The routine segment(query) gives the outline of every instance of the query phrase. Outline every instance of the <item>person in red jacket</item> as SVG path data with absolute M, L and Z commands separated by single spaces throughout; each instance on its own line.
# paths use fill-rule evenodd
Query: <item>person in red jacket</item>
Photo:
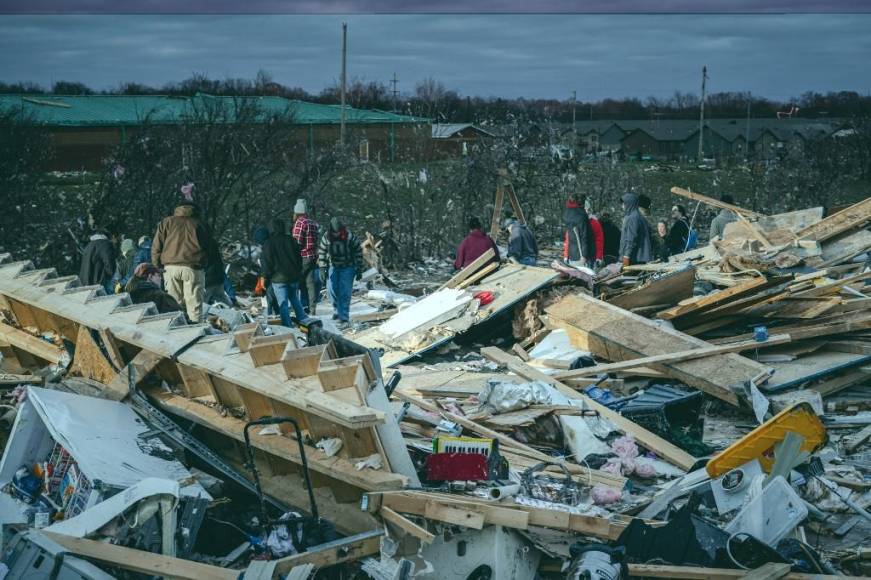
M 500 256 L 498 248 L 490 236 L 482 231 L 482 225 L 480 221 L 477 217 L 472 217 L 469 221 L 469 234 L 463 239 L 458 248 L 454 266 L 455 270 L 461 270 L 473 262 L 491 248 L 494 250 L 494 257 L 481 266 L 485 266 L 493 262 L 499 262 Z
M 595 259 L 597 268 L 604 262 L 604 248 L 605 242 L 604 231 L 598 217 L 593 211 L 592 204 L 589 197 L 585 201 L 585 209 L 588 215 L 590 227 L 593 235 L 594 241 Z

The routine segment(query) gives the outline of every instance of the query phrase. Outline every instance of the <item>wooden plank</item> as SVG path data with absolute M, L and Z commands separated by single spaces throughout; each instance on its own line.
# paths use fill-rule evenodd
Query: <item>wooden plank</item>
M 251 340 L 248 348 L 248 352 L 250 356 L 254 367 L 258 367 L 278 363 L 282 358 L 285 351 L 295 349 L 297 345 L 295 337 L 292 333 L 283 334 L 268 336 L 256 336 Z
M 699 193 L 689 191 L 685 189 L 677 187 L 672 187 L 671 192 L 677 195 L 701 202 L 714 207 L 730 210 L 736 213 L 736 215 L 742 215 L 751 218 L 760 218 L 765 216 L 753 211 L 709 197 Z
M 385 533 L 381 530 L 373 530 L 331 542 L 311 548 L 307 551 L 274 561 L 276 575 L 282 575 L 286 574 L 295 567 L 310 564 L 319 569 L 356 560 L 379 553 L 380 549 L 380 539 Z
M 706 347 L 709 343 L 672 329 L 659 326 L 654 322 L 583 294 L 569 295 L 546 309 L 552 324 L 566 330 L 574 346 L 611 361 L 617 361 Z M 733 352 L 704 358 L 673 363 L 656 364 L 653 368 L 696 388 L 704 391 L 738 407 L 739 400 L 735 385 L 740 385 L 770 369 Z
M 498 268 L 499 264 L 497 262 L 493 262 L 480 269 L 480 270 L 469 277 L 465 280 L 456 285 L 456 289 L 462 289 L 475 284 L 482 280 Z
M 491 248 L 467 266 L 461 270 L 441 286 L 439 287 L 437 291 L 447 288 L 454 288 L 460 283 L 465 280 L 470 276 L 477 272 L 480 267 L 495 257 L 495 251 Z
M 616 476 L 564 461 L 538 451 L 514 439 L 496 431 L 487 428 L 475 422 L 440 408 L 434 404 L 408 394 L 400 390 L 395 390 L 394 395 L 398 398 L 411 403 L 425 410 L 436 413 L 457 424 L 486 438 L 498 439 L 500 444 L 511 449 L 520 454 L 529 456 L 539 461 L 549 461 L 563 464 L 571 473 L 582 473 L 594 482 L 622 489 L 626 482 L 625 478 Z
M 511 207 L 515 217 L 519 223 L 525 225 L 527 224 L 524 212 L 515 191 L 512 183 L 508 182 L 506 184 L 506 189 Z
M 864 443 L 871 435 L 871 424 L 865 427 L 858 433 L 850 437 L 844 445 L 845 450 L 851 453 L 858 447 Z
M 107 355 L 110 361 L 115 367 L 119 371 L 126 366 L 123 355 L 121 353 L 115 337 L 109 328 L 99 330 L 99 335 L 101 339 Z
M 426 503 L 423 515 L 427 518 L 479 530 L 483 528 L 484 524 L 484 516 L 481 512 L 467 510 L 460 507 L 444 504 L 431 500 Z
M 107 564 L 151 576 L 191 580 L 237 580 L 239 571 L 129 548 L 117 545 L 64 535 L 42 530 L 42 534 L 64 547 L 70 553 Z
M 73 364 L 69 372 L 74 376 L 81 376 L 105 384 L 111 382 L 118 372 L 104 354 L 94 339 L 89 328 L 85 326 L 80 326 L 76 343 Z
M 766 286 L 768 282 L 765 278 L 757 277 L 727 289 L 711 293 L 688 302 L 660 312 L 656 317 L 665 320 L 670 320 L 706 309 L 711 309 L 721 305 L 729 301 L 736 300 L 741 297 L 758 292 L 762 286 Z
M 112 400 L 121 401 L 130 393 L 130 380 L 131 368 L 135 387 L 140 385 L 164 358 L 149 351 L 142 350 L 108 383 L 102 393 L 103 397 Z
M 207 372 L 197 369 L 192 368 L 182 364 L 177 364 L 176 366 L 182 379 L 183 385 L 183 389 L 188 398 L 193 398 L 211 397 L 213 401 L 218 402 L 218 397 L 210 376 Z
M 583 401 L 586 407 L 594 410 L 612 422 L 620 430 L 626 434 L 632 435 L 642 446 L 656 453 L 672 463 L 686 470 L 696 463 L 696 459 L 691 455 L 678 447 L 621 415 L 613 410 L 583 394 L 576 391 L 556 379 L 513 357 L 495 347 L 486 347 L 480 351 L 484 357 L 497 363 L 507 365 L 511 371 L 528 380 L 541 380 L 553 386 L 568 398 Z
M 865 224 L 871 221 L 871 196 L 864 200 L 807 227 L 797 232 L 796 238 L 815 240 L 821 242 L 836 236 L 842 233 Z
M 630 577 L 641 577 L 698 580 L 729 580 L 746 577 L 748 570 L 664 565 L 640 564 L 628 564 Z M 790 573 L 782 577 L 788 580 L 859 580 L 863 577 L 836 575 Z
M 500 230 L 502 211 L 504 203 L 504 189 L 502 179 L 498 179 L 493 212 L 491 220 L 490 236 L 495 240 Z
M 10 345 L 23 350 L 41 359 L 57 365 L 63 358 L 65 351 L 60 347 L 24 331 L 13 327 L 6 324 L 0 323 L 0 340 Z
M 383 506 L 379 512 L 384 520 L 398 527 L 407 533 L 417 538 L 422 542 L 428 544 L 432 543 L 435 539 L 435 535 L 396 512 L 389 507 Z
M 761 342 L 753 340 L 747 340 L 718 346 L 714 345 L 695 349 L 645 357 L 614 363 L 597 365 L 555 374 L 554 376 L 559 380 L 564 380 L 587 376 L 628 370 L 640 366 L 651 366 L 664 363 L 672 363 L 723 354 L 770 347 L 791 342 L 790 334 L 778 334 L 769 336 L 768 340 Z
M 787 575 L 791 570 L 791 565 L 787 563 L 781 563 L 769 562 L 747 573 L 743 578 L 746 580 L 777 580 Z
M 305 449 L 308 464 L 311 470 L 366 490 L 401 488 L 406 480 L 404 476 L 380 470 L 366 470 L 358 471 L 350 461 L 336 456 L 328 457 L 318 448 L 306 445 Z M 244 429 L 245 421 L 229 416 L 223 416 L 215 409 L 189 400 L 183 397 L 163 392 L 158 389 L 145 390 L 160 408 L 208 428 L 237 441 L 244 441 Z M 293 438 L 281 435 L 259 435 L 257 429 L 251 429 L 250 434 L 251 442 L 254 447 L 297 464 L 301 464 L 298 445 Z
M 515 343 L 512 347 L 512 351 L 523 361 L 529 361 L 530 357 L 528 353 L 519 343 Z
M 846 373 L 806 388 L 817 392 L 823 397 L 831 395 L 851 387 L 861 382 L 865 381 L 871 376 L 871 372 L 860 369 Z

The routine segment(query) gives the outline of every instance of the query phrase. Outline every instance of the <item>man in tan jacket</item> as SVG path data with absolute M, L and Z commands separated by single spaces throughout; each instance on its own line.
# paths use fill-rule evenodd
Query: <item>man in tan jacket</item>
M 208 227 L 196 217 L 196 208 L 193 202 L 186 200 L 176 207 L 172 215 L 163 219 L 158 227 L 152 243 L 152 264 L 165 270 L 164 279 L 166 290 L 179 304 L 184 306 L 190 321 L 196 323 L 202 321 L 205 286 L 205 272 L 209 246 L 212 242 Z

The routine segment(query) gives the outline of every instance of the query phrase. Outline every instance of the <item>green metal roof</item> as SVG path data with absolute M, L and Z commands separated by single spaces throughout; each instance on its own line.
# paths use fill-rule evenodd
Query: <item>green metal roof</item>
M 320 104 L 269 96 L 263 97 L 239 97 L 198 94 L 192 97 L 145 95 L 89 95 L 77 96 L 55 95 L 0 95 L 0 110 L 13 108 L 43 124 L 54 126 L 129 126 L 140 125 L 147 120 L 152 123 L 163 124 L 181 123 L 190 120 L 202 108 L 213 106 L 225 107 L 230 114 L 236 109 L 236 102 L 253 103 L 266 114 L 291 113 L 296 124 L 339 124 L 341 120 L 341 105 Z M 398 123 L 428 123 L 427 119 L 374 110 L 368 110 L 345 107 L 347 124 Z

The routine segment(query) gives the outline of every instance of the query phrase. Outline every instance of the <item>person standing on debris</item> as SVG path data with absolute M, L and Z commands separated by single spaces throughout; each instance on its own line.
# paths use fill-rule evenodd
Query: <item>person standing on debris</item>
M 159 224 L 152 243 L 152 263 L 159 268 L 163 268 L 167 292 L 180 304 L 184 305 L 190 322 L 197 323 L 202 321 L 205 283 L 205 269 L 208 264 L 208 252 L 212 241 L 208 227 L 196 217 L 196 208 L 194 202 L 186 197 L 174 210 L 173 215 L 165 218 Z
M 604 233 L 603 228 L 597 216 L 594 214 L 591 200 L 588 196 L 585 201 L 584 208 L 588 215 L 590 227 L 594 242 L 595 263 L 596 269 L 600 268 L 604 263 L 605 247 Z
M 651 212 L 652 201 L 650 197 L 645 194 L 639 194 L 638 197 L 638 208 L 640 212 L 645 218 L 649 219 Z
M 113 290 L 117 293 L 121 292 L 133 274 L 134 267 L 133 263 L 135 256 L 136 247 L 132 239 L 124 238 L 121 243 L 120 248 L 120 254 L 116 263 L 116 271 L 113 280 Z
M 79 277 L 82 285 L 98 285 L 103 287 L 107 294 L 115 293 L 112 282 L 116 269 L 116 248 L 104 230 L 97 229 L 91 237 L 83 252 Z
M 723 239 L 726 226 L 730 223 L 737 221 L 737 216 L 734 211 L 723 208 L 712 221 L 709 233 L 709 241 L 716 239 Z M 720 201 L 734 206 L 734 200 L 732 196 L 728 194 L 721 194 Z
M 670 254 L 667 242 L 668 230 L 668 223 L 664 220 L 657 221 L 657 232 L 655 237 L 653 246 L 654 250 L 654 254 L 661 262 L 667 262 Z
M 619 256 L 621 229 L 616 226 L 612 220 L 609 212 L 602 212 L 599 218 L 599 222 L 602 228 L 604 243 L 604 260 L 605 264 L 613 263 L 619 260 Z
M 144 262 L 136 267 L 133 275 L 126 284 L 125 289 L 134 304 L 138 304 L 150 302 L 154 303 L 159 313 L 178 312 L 182 310 L 178 302 L 170 295 L 162 289 L 162 271 L 148 262 Z
M 299 287 L 303 305 L 309 315 L 315 315 L 322 282 L 319 276 L 317 249 L 318 224 L 312 219 L 308 217 L 306 200 L 301 198 L 296 201 L 294 208 L 292 236 L 300 248 L 303 272 L 303 280 Z
M 534 236 L 526 225 L 519 223 L 515 218 L 510 218 L 505 221 L 504 226 L 508 231 L 509 236 L 507 257 L 523 265 L 532 266 L 536 265 L 538 254 L 538 247 Z
M 343 221 L 333 216 L 330 221 L 329 230 L 323 234 L 319 245 L 318 262 L 321 269 L 322 277 L 328 281 L 328 288 L 331 302 L 334 310 L 332 318 L 346 324 L 350 323 L 350 306 L 354 279 L 361 279 L 363 271 L 363 260 L 362 249 L 359 241 L 355 235 L 349 231 Z
M 633 264 L 643 264 L 652 260 L 651 233 L 649 224 L 639 210 L 639 197 L 632 193 L 625 193 L 622 197 L 623 206 L 625 213 L 620 240 L 620 254 L 622 265 L 627 266 Z
M 587 197 L 571 194 L 566 203 L 563 218 L 563 222 L 566 227 L 563 256 L 570 265 L 585 266 L 592 267 L 595 259 L 595 242 L 589 221 L 589 217 L 584 207 Z
M 205 303 L 210 304 L 218 302 L 229 305 L 233 302 L 226 291 L 226 280 L 225 267 L 217 240 L 213 240 L 207 251 L 207 264 L 205 270 Z
M 265 297 L 265 303 L 266 315 L 280 315 L 279 306 L 272 288 L 268 281 L 263 274 L 263 260 L 262 251 L 270 236 L 269 228 L 263 226 L 259 226 L 254 229 L 253 236 L 254 242 L 260 249 L 260 253 L 257 259 L 257 265 L 259 268 L 259 273 L 254 290 L 254 296 Z
M 672 207 L 672 219 L 674 220 L 668 231 L 665 242 L 669 256 L 676 255 L 685 252 L 688 246 L 690 232 L 690 228 L 686 210 L 683 205 L 676 205 Z
M 270 235 L 263 247 L 262 263 L 263 267 L 263 275 L 269 282 L 278 303 L 282 324 L 287 327 L 291 327 L 290 307 L 292 306 L 296 320 L 304 320 L 306 315 L 299 297 L 299 286 L 303 278 L 303 264 L 299 246 L 292 235 L 287 232 L 285 220 L 277 218 L 272 221 Z
M 482 266 L 486 266 L 493 262 L 498 263 L 500 259 L 499 249 L 487 233 L 483 232 L 481 221 L 476 217 L 471 217 L 468 223 L 469 232 L 467 236 L 463 239 L 458 248 L 454 266 L 455 270 L 461 270 L 471 264 L 490 249 L 494 250 L 494 257 Z

